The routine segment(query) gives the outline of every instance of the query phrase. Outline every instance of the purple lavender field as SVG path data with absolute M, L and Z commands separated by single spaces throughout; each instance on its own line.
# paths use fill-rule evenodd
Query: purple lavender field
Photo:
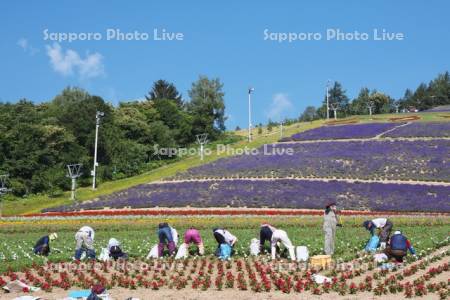
M 450 122 L 425 122 L 427 123 L 419 122 L 415 122 L 405 126 L 399 127 L 390 132 L 382 137 L 450 137 Z
M 193 168 L 183 173 L 177 174 L 176 179 L 197 178 L 250 177 L 286 177 L 290 176 L 305 177 L 377 179 L 405 180 L 450 181 L 450 140 L 414 141 L 391 141 L 375 140 L 373 141 L 334 142 L 300 143 L 283 143 L 266 146 L 266 152 L 271 153 L 288 149 L 293 149 L 293 155 L 264 155 L 264 149 L 261 148 L 258 155 L 243 155 L 220 159 L 214 162 Z
M 397 126 L 401 125 L 401 123 L 370 123 L 366 124 L 358 124 L 342 125 L 324 126 L 302 132 L 292 135 L 291 139 L 295 141 L 314 140 L 342 139 L 369 138 L 375 137 L 380 134 Z
M 228 206 L 235 207 L 248 207 L 257 208 L 264 207 L 289 208 L 322 209 L 330 199 L 336 199 L 339 206 L 349 209 L 366 209 L 380 211 L 415 211 L 438 212 L 450 212 L 450 187 L 402 184 L 364 183 L 353 183 L 333 181 L 328 182 L 288 179 L 266 180 L 237 180 L 211 181 L 172 182 L 153 184 L 143 184 L 130 189 L 102 197 L 98 200 L 93 202 L 47 209 L 46 211 L 64 211 L 101 209 L 105 207 L 116 208 L 129 207 L 133 208 L 164 207 L 222 207 Z

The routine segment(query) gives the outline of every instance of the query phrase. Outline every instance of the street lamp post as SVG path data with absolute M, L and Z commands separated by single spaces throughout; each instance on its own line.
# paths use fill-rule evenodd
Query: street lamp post
M 283 138 L 283 123 L 281 120 L 280 125 L 280 138 Z
M 252 138 L 251 127 L 252 127 L 251 120 L 251 94 L 254 90 L 254 88 L 250 87 L 248 90 L 248 142 L 251 142 Z
M 11 190 L 7 188 L 7 182 L 9 175 L 7 174 L 2 174 L 4 175 L 0 175 L 0 217 L 2 217 L 2 209 L 3 203 L 1 197 L 7 193 Z
M 329 112 L 330 108 L 329 103 L 329 88 L 330 80 L 327 80 L 326 91 L 326 103 L 327 115 L 326 119 L 329 120 Z
M 93 178 L 92 189 L 95 190 L 96 188 L 96 170 L 98 165 L 97 158 L 98 137 L 98 134 L 100 123 L 101 118 L 105 115 L 103 114 L 105 113 L 98 111 L 96 113 L 96 125 L 95 140 L 94 157 L 94 161 L 92 173 Z

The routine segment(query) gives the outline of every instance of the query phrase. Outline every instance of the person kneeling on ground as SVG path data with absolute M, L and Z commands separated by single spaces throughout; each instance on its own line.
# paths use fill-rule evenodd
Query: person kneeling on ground
M 395 231 L 393 235 L 391 237 L 389 243 L 384 252 L 388 257 L 389 259 L 393 258 L 399 263 L 403 262 L 403 258 L 407 255 L 407 251 L 409 251 L 414 257 L 416 254 L 415 250 L 408 239 L 399 231 Z
M 87 226 L 83 226 L 83 227 L 79 229 L 75 236 L 76 243 L 75 256 L 74 255 L 75 260 L 80 260 L 83 253 L 84 252 L 86 252 L 87 257 L 91 259 L 95 259 L 96 256 L 94 247 L 93 245 L 95 233 L 93 229 L 91 227 Z
M 158 257 L 162 257 L 164 253 L 164 249 L 166 245 L 169 251 L 169 255 L 174 255 L 176 250 L 176 245 L 178 241 L 178 234 L 176 230 L 168 225 L 168 223 L 160 223 L 158 227 L 158 236 L 159 240 L 158 249 Z
M 368 220 L 363 223 L 363 227 L 364 227 L 373 235 L 375 234 L 375 230 L 378 229 L 380 232 L 379 236 L 380 238 L 380 247 L 381 249 L 385 249 L 393 226 L 393 224 L 389 219 L 385 218 L 377 218 L 372 220 Z
M 194 244 L 198 247 L 198 251 L 199 255 L 204 255 L 204 245 L 202 239 L 198 230 L 192 227 L 185 232 L 184 239 L 184 243 L 187 250 L 189 247 L 190 242 Z
M 50 235 L 41 237 L 36 243 L 33 249 L 33 252 L 38 255 L 48 256 L 50 252 L 50 241 L 56 240 L 58 236 L 57 233 L 51 233 Z
M 277 229 L 273 231 L 271 241 L 271 251 L 272 259 L 276 259 L 276 251 L 277 243 L 280 242 L 283 244 L 286 249 L 288 249 L 290 258 L 291 260 L 295 260 L 295 256 L 294 247 L 287 234 L 284 230 Z
M 113 238 L 111 238 L 108 243 L 108 245 L 109 257 L 114 259 L 115 260 L 119 259 L 119 258 L 123 259 L 127 259 L 128 257 L 128 255 L 122 251 L 121 246 L 120 248 L 120 243 L 117 239 Z
M 218 247 L 216 251 L 215 255 L 222 259 L 228 259 L 233 253 L 233 247 L 238 240 L 236 236 L 232 235 L 229 231 L 221 228 L 214 228 L 213 231 L 214 238 L 215 238 L 218 244 Z

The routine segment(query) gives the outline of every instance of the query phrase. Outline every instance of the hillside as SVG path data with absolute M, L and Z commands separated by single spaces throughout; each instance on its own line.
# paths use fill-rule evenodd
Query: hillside
M 81 202 L 87 200 L 93 199 L 119 191 L 127 189 L 140 184 L 161 180 L 167 177 L 173 176 L 179 172 L 200 165 L 231 155 L 225 152 L 218 154 L 216 150 L 211 148 L 211 155 L 205 157 L 203 162 L 198 156 L 186 156 L 175 162 L 139 175 L 123 179 L 103 183 L 94 191 L 89 187 L 82 187 L 77 189 L 77 199 Z M 32 195 L 25 198 L 7 198 L 8 200 L 3 202 L 3 215 L 18 215 L 28 213 L 40 212 L 43 209 L 60 205 L 71 204 L 70 197 L 70 192 L 68 191 L 57 197 L 50 197 L 47 195 Z M 230 148 L 241 148 L 245 147 L 252 148 L 257 148 L 264 144 L 274 143 L 280 139 L 280 134 L 275 128 L 271 134 L 258 136 L 255 130 L 255 138 L 250 144 L 245 140 L 240 141 L 229 145 Z M 283 131 L 285 136 L 289 136 L 297 132 L 317 127 L 323 124 L 323 120 L 318 120 L 310 123 L 297 123 L 290 126 L 285 126 Z
M 440 115 L 416 114 L 412 116 L 376 116 L 376 122 L 388 121 L 392 123 L 372 123 L 366 118 L 353 118 L 339 121 L 339 125 L 321 127 L 300 133 L 308 128 L 317 127 L 319 122 L 306 126 L 293 125 L 285 131 L 291 135 L 290 141 L 267 146 L 253 141 L 256 155 L 242 155 L 210 158 L 203 164 L 191 164 L 185 168 L 174 168 L 163 177 L 167 182 L 148 183 L 103 196 L 98 200 L 72 206 L 57 207 L 45 211 L 64 211 L 81 209 L 122 208 L 204 206 L 259 207 L 319 208 L 331 199 L 338 199 L 344 208 L 395 211 L 449 211 L 448 196 L 450 189 L 450 163 L 448 158 L 450 123 L 441 120 Z M 256 141 L 271 143 L 270 134 Z M 293 155 L 275 155 L 291 149 Z M 416 122 L 407 122 L 410 118 Z M 425 122 L 440 120 L 440 122 Z

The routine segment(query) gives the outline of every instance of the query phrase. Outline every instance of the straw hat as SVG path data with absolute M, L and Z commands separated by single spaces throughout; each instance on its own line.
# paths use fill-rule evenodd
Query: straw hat
M 58 238 L 58 237 L 57 233 L 52 233 L 49 235 L 49 238 L 50 240 L 54 240 Z

